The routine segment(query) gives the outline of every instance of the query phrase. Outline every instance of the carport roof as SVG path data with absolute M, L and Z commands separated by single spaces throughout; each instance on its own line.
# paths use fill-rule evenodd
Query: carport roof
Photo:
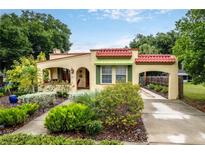
M 139 53 L 138 58 L 135 59 L 135 63 L 137 64 L 142 63 L 161 63 L 172 64 L 176 62 L 176 57 L 174 55 L 164 54 L 140 54 Z

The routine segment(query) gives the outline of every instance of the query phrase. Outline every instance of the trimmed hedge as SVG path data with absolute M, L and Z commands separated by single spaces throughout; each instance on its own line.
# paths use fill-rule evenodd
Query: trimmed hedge
M 45 125 L 48 130 L 52 132 L 63 132 L 79 130 L 84 130 L 84 128 L 87 122 L 94 119 L 95 115 L 93 111 L 87 106 L 83 104 L 73 103 L 72 103 L 68 105 L 58 106 L 52 109 L 48 114 L 45 120 Z
M 66 138 L 62 136 L 57 136 L 43 135 L 39 135 L 33 136 L 35 135 L 19 134 L 8 134 L 0 136 L 0 145 L 93 145 L 97 144 L 106 145 L 121 145 L 123 144 L 119 141 L 111 140 L 103 140 L 99 142 L 98 143 L 93 140 L 89 139 L 78 139 Z
M 33 114 L 34 112 L 38 110 L 39 106 L 38 104 L 34 103 L 30 103 L 28 104 L 22 104 L 24 105 L 8 108 L 1 108 L 0 111 L 0 125 L 4 125 L 5 127 L 14 126 L 22 123 L 26 121 L 25 120 L 29 117 L 28 116 Z

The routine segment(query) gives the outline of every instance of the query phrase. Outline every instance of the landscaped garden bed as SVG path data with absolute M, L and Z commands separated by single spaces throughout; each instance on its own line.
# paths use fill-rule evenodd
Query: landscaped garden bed
M 52 108 L 59 104 L 63 102 L 66 98 L 58 97 L 59 96 L 55 94 L 57 93 L 49 92 L 44 93 L 40 92 L 42 93 L 36 93 L 24 95 L 20 96 L 17 104 L 12 104 L 8 102 L 10 101 L 5 101 L 1 104 L 0 109 L 0 135 L 9 133 L 13 132 L 27 123 L 32 120 L 41 115 Z M 33 110 L 33 112 L 32 112 L 28 114 L 27 115 L 26 110 Z M 37 106 L 34 109 L 33 106 Z M 31 103 L 34 102 L 36 103 Z
M 55 107 L 49 112 L 45 120 L 45 127 L 49 130 L 51 135 L 62 135 L 66 137 L 79 138 L 86 138 L 98 140 L 106 139 L 111 140 L 117 140 L 131 142 L 146 142 L 147 140 L 146 130 L 145 129 L 141 117 L 143 107 L 144 109 L 144 104 L 142 99 L 139 94 L 139 89 L 140 89 L 138 85 L 133 85 L 130 83 L 122 83 L 110 86 L 109 86 L 100 92 L 94 93 L 85 93 L 74 97 L 71 103 L 67 105 Z
M 151 83 L 145 86 L 142 87 L 153 92 L 166 98 L 168 98 L 168 87 L 163 85 Z

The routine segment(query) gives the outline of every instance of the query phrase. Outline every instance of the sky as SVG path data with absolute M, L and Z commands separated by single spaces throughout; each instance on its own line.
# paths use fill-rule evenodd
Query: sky
M 83 9 L 77 9 L 79 10 L 69 9 L 65 10 L 59 9 L 61 10 L 33 10 L 34 12 L 50 14 L 64 23 L 68 26 L 72 33 L 71 37 L 71 41 L 73 44 L 70 51 L 73 52 L 87 52 L 91 49 L 106 48 L 119 48 L 123 47 L 128 46 L 130 41 L 139 33 L 146 35 L 152 34 L 154 35 L 159 32 L 167 32 L 175 28 L 175 22 L 185 16 L 187 10 L 125 10 L 117 9 L 113 10 L 109 9 Z M 14 12 L 17 14 L 21 14 L 21 10 L 0 10 L 0 14 L 6 13 L 10 13 Z

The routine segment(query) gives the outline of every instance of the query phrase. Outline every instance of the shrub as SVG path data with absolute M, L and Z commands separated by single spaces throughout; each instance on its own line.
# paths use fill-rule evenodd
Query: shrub
M 4 96 L 4 93 L 2 92 L 0 92 L 0 97 Z
M 94 140 L 88 139 L 78 139 L 66 138 L 62 136 L 57 136 L 43 135 L 39 135 L 33 136 L 35 135 L 21 134 L 8 134 L 0 136 L 0 145 L 92 145 L 97 144 Z M 123 144 L 119 141 L 111 140 L 112 141 L 107 140 L 103 140 L 98 143 L 98 144 L 109 145 L 116 145 Z
M 88 93 L 84 93 L 76 96 L 74 96 L 73 101 L 77 103 L 81 103 L 89 106 L 93 109 L 94 109 L 96 100 L 96 95 L 99 93 L 95 92 L 94 93 L 92 92 Z
M 164 86 L 163 86 L 160 92 L 164 93 L 164 94 L 168 93 L 168 87 Z
M 34 103 L 24 103 L 26 104 L 22 104 L 21 106 L 18 106 L 18 108 L 23 110 L 27 112 L 25 113 L 31 115 L 33 114 L 38 110 L 40 106 L 38 105 L 40 104 Z
M 163 87 L 160 85 L 155 85 L 154 88 L 155 91 L 160 92 L 161 91 Z
M 60 97 L 61 99 L 61 97 L 66 98 L 68 98 L 69 94 L 67 92 L 63 91 L 57 91 L 56 95 L 58 96 L 56 97 Z
M 26 103 L 34 102 L 39 103 L 40 107 L 44 109 L 48 107 L 52 104 L 53 104 L 55 97 L 56 93 L 54 92 L 39 92 L 37 93 L 30 94 L 19 96 L 21 97 L 18 97 L 21 102 Z
M 144 106 L 142 99 L 139 93 L 140 86 L 136 85 L 132 85 L 132 83 L 120 83 L 110 86 L 107 87 L 98 94 L 96 98 L 96 105 L 98 112 L 97 112 L 99 116 L 104 123 L 108 125 L 120 127 L 135 125 L 137 123 L 137 119 L 141 117 L 141 112 Z
M 48 114 L 45 120 L 45 126 L 52 132 L 63 132 L 75 130 L 79 130 L 83 129 L 86 123 L 94 118 L 94 114 L 88 106 L 82 104 L 72 103 L 71 104 L 62 106 L 59 106 L 52 109 Z
M 154 89 L 155 85 L 156 84 L 149 84 L 148 87 L 150 89 Z
M 85 127 L 86 133 L 90 135 L 94 136 L 103 130 L 102 122 L 98 120 L 93 120 L 95 121 L 91 121 L 87 122 L 86 126 Z
M 100 145 L 121 145 L 123 144 L 119 141 L 115 140 L 102 140 L 101 142 L 100 140 Z
M 13 126 L 24 122 L 27 118 L 27 116 L 26 111 L 21 109 L 17 107 L 12 107 L 14 108 L 8 108 L 0 109 L 0 125 L 4 125 L 5 127 L 9 126 Z
M 40 106 L 36 103 L 30 103 L 28 104 L 22 104 L 24 105 L 8 108 L 0 108 L 0 125 L 4 125 L 6 127 L 10 126 L 14 126 L 22 123 L 26 120 L 28 116 L 33 114 L 39 107 Z

